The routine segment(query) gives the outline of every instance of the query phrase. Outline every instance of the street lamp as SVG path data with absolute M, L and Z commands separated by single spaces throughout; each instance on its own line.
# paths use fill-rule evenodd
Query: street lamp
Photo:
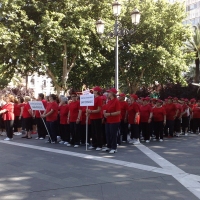
M 118 59 L 119 61 L 118 54 L 118 44 L 119 36 L 124 36 L 130 34 L 134 34 L 135 32 L 135 28 L 139 23 L 141 14 L 138 9 L 134 9 L 131 13 L 131 18 L 133 26 L 134 24 L 134 28 L 133 30 L 129 30 L 125 28 L 122 28 L 120 23 L 119 22 L 118 18 L 121 12 L 121 3 L 118 2 L 118 0 L 115 0 L 112 5 L 113 11 L 114 17 L 115 15 L 115 20 L 114 31 L 108 34 L 108 37 L 114 37 L 116 38 L 115 51 L 115 87 L 118 92 L 119 86 L 119 72 Z M 104 28 L 105 24 L 103 20 L 99 19 L 96 23 L 96 25 L 97 33 L 101 35 L 104 33 Z

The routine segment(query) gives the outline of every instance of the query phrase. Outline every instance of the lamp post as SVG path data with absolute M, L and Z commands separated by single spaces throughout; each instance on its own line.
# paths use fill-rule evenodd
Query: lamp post
M 118 0 L 114 0 L 116 1 L 112 4 L 113 12 L 113 13 L 115 17 L 114 31 L 108 34 L 108 37 L 115 37 L 115 87 L 118 92 L 119 86 L 119 59 L 118 44 L 119 38 L 120 36 L 124 36 L 130 34 L 134 34 L 135 32 L 135 27 L 139 24 L 141 15 L 138 9 L 134 9 L 131 13 L 132 24 L 134 25 L 134 29 L 133 30 L 129 30 L 125 28 L 122 28 L 120 22 L 119 23 L 119 18 L 121 11 L 121 3 L 118 2 Z M 105 24 L 103 20 L 99 19 L 96 23 L 96 25 L 97 33 L 101 35 L 105 32 L 104 31 Z

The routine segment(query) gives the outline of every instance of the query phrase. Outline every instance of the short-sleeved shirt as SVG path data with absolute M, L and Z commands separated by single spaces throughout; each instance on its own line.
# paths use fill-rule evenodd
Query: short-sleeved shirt
M 136 113 L 139 113 L 140 112 L 140 106 L 135 102 L 131 104 L 130 104 L 128 108 L 128 120 L 129 124 L 139 124 L 140 120 L 140 115 L 138 114 L 137 118 L 135 122 L 135 117 Z
M 107 102 L 109 103 L 107 104 L 104 109 L 106 109 L 106 113 L 111 113 L 121 111 L 121 109 L 119 101 L 117 98 L 115 98 L 113 99 Z M 107 123 L 119 123 L 121 120 L 121 114 L 115 116 L 111 116 L 113 115 L 107 117 Z
M 22 104 L 16 103 L 14 105 L 14 113 L 15 117 L 19 117 L 20 116 Z
M 32 117 L 30 113 L 29 114 L 29 110 L 31 110 L 31 108 L 29 104 L 30 103 L 25 103 L 23 109 L 23 115 L 22 113 L 23 118 L 28 118 Z
M 59 106 L 60 116 L 60 124 L 67 124 L 68 118 L 69 109 L 69 105 L 65 104 L 67 105 L 63 105 Z
M 193 111 L 193 118 L 200 118 L 200 107 L 194 107 L 192 111 Z
M 164 106 L 166 111 L 166 119 L 169 120 L 174 120 L 174 118 L 176 114 L 177 108 L 175 104 L 173 103 L 169 103 L 171 104 L 167 104 Z
M 153 118 L 155 122 L 157 122 L 164 121 L 164 117 L 166 114 L 165 108 L 163 106 L 161 107 L 156 107 L 152 108 Z
M 70 115 L 69 122 L 76 122 L 78 117 L 79 111 L 81 109 L 80 106 L 80 102 L 78 101 L 73 101 L 75 102 L 72 101 L 69 105 L 69 109 Z
M 182 116 L 182 117 L 188 117 L 189 116 L 189 112 L 188 112 L 189 106 L 187 104 L 184 104 L 182 105 L 182 112 L 185 112 Z M 185 111 L 186 111 L 186 112 Z
M 102 108 L 102 104 L 103 102 L 101 97 L 99 96 L 98 96 L 94 98 L 94 106 L 89 106 L 89 109 L 92 110 L 97 110 L 99 106 L 101 108 Z M 90 119 L 101 119 L 102 118 L 101 111 L 98 113 L 90 113 Z
M 47 105 L 46 110 L 46 114 L 50 112 L 52 110 L 54 111 L 49 115 L 46 117 L 46 121 L 53 122 L 57 120 L 58 118 L 58 105 L 55 101 L 53 102 L 49 102 Z
M 7 104 L 6 104 L 2 106 L 2 110 L 4 110 L 5 108 L 6 112 L 4 113 L 3 114 L 3 118 L 4 122 L 6 120 L 14 120 L 14 104 L 13 103 L 9 103 Z
M 148 122 L 150 116 L 151 110 L 152 112 L 152 107 L 148 104 L 146 105 L 144 105 L 140 106 L 140 122 Z
M 178 104 L 175 104 L 177 108 L 178 112 L 177 117 L 178 118 L 181 116 L 182 112 L 182 106 L 181 105 L 177 103 Z
M 125 101 L 118 101 L 120 102 L 121 112 L 121 119 L 124 120 L 126 116 L 126 113 L 128 109 L 128 103 Z
M 45 112 L 43 111 L 42 111 L 38 112 L 40 111 L 35 111 L 35 116 L 36 118 L 40 118 L 40 113 L 43 114 Z M 42 100 L 43 105 L 46 110 L 47 105 L 47 101 L 46 100 Z

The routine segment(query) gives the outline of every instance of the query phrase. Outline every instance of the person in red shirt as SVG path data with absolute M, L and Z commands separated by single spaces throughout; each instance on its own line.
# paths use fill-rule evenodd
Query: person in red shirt
M 14 100 L 14 117 L 15 115 L 14 124 L 14 135 L 19 135 L 23 134 L 21 133 L 22 129 L 22 121 L 20 117 L 22 104 L 20 103 L 20 99 L 16 98 Z
M 128 122 L 130 125 L 131 133 L 131 137 L 130 135 L 131 141 L 130 139 L 129 143 L 133 143 L 135 145 L 140 144 L 139 135 L 139 131 L 140 115 L 140 107 L 136 101 L 137 101 L 138 97 L 138 96 L 134 94 L 130 96 L 131 103 L 128 108 Z
M 200 133 L 200 101 L 199 99 L 196 106 L 193 106 L 192 110 L 192 114 L 191 118 L 193 119 L 193 127 L 195 128 L 193 128 L 195 135 L 196 133 L 196 132 L 198 129 Z
M 57 141 L 57 137 L 58 125 L 57 121 L 58 115 L 58 111 L 57 96 L 55 94 L 51 94 L 49 97 L 50 102 L 48 103 L 47 104 L 46 109 L 42 115 L 41 116 L 42 118 L 46 118 L 46 124 L 50 137 L 46 142 L 46 143 L 50 143 L 55 144 Z
M 179 104 L 178 99 L 176 96 L 173 100 L 173 102 L 176 106 L 178 111 L 177 114 L 177 116 L 174 122 L 174 128 L 175 136 L 179 137 L 181 129 L 181 119 L 182 107 L 180 103 Z
M 33 125 L 32 120 L 33 122 L 33 113 L 29 104 L 29 101 L 31 101 L 31 98 L 29 96 L 25 96 L 24 99 L 24 103 L 22 107 L 22 115 L 23 119 L 24 127 L 26 131 L 25 137 L 24 135 L 22 138 L 30 139 L 32 138 L 31 135 L 33 126 L 31 125 Z M 21 113 L 20 116 L 21 118 Z
M 96 151 L 98 151 L 102 150 L 102 130 L 101 132 L 102 126 L 102 117 L 101 113 L 102 105 L 102 100 L 100 94 L 102 90 L 100 87 L 97 86 L 93 88 L 94 98 L 95 96 L 94 102 L 94 106 L 89 106 L 88 111 L 87 109 L 87 114 L 88 114 L 91 121 L 92 135 L 92 146 L 89 147 L 89 149 L 96 149 Z
M 143 105 L 140 106 L 140 122 L 142 133 L 144 137 L 144 139 L 147 143 L 150 142 L 150 125 L 152 117 L 152 108 L 150 104 L 149 105 L 149 100 L 148 98 L 144 98 L 143 101 Z
M 192 98 L 194 99 L 191 99 L 189 103 L 190 115 L 191 116 L 192 116 L 193 109 L 196 105 L 196 99 Z M 192 117 L 190 119 L 189 128 L 189 132 L 192 133 L 195 131 L 195 127 L 193 118 Z
M 69 144 L 67 144 L 68 147 L 72 145 L 74 145 L 75 148 L 79 147 L 80 143 L 80 126 L 82 111 L 80 105 L 80 101 L 77 100 L 77 95 L 74 91 L 71 95 L 71 98 L 72 100 L 69 105 L 68 122 L 70 125 L 70 132 L 72 135 L 72 139 Z
M 59 126 L 61 141 L 60 140 L 59 144 L 65 144 L 65 145 L 69 144 L 70 140 L 70 129 L 68 121 L 69 105 L 67 104 L 68 100 L 66 97 L 61 97 L 59 107 L 59 113 L 60 119 Z
M 36 139 L 40 139 L 41 140 L 45 139 L 46 135 L 47 135 L 47 131 L 45 127 L 44 123 L 41 117 L 41 115 L 45 112 L 43 111 L 35 111 L 35 116 L 37 127 L 38 137 L 34 138 Z M 45 94 L 42 93 L 38 94 L 38 98 L 37 100 L 42 102 L 45 109 L 46 109 L 47 105 L 47 101 L 44 99 L 44 95 Z
M 3 117 L 2 115 L 5 125 L 6 132 L 7 134 L 7 138 L 3 139 L 6 141 L 9 141 L 13 139 L 13 134 L 14 118 L 14 106 L 13 101 L 14 103 L 14 97 L 11 95 L 7 95 L 6 97 L 5 95 L 5 100 L 6 104 L 2 106 L 0 113 L 1 114 L 3 114 Z
M 127 142 L 128 126 L 127 115 L 128 117 L 128 104 L 125 100 L 126 95 L 124 93 L 120 93 L 122 94 L 119 94 L 119 98 L 118 98 L 120 103 L 121 111 L 121 116 L 120 129 L 120 133 L 122 136 L 122 140 L 123 142 Z
M 106 137 L 105 125 L 106 123 L 106 117 L 105 119 L 103 112 L 104 114 L 104 110 L 106 110 L 107 102 L 107 96 L 103 95 L 104 96 L 101 96 L 103 104 L 102 105 L 101 113 L 102 115 L 102 137 L 103 145 L 107 144 Z
M 121 109 L 119 101 L 116 96 L 117 92 L 118 91 L 114 88 L 111 88 L 111 89 L 107 91 L 109 100 L 104 112 L 104 116 L 106 119 L 106 131 L 107 143 L 107 147 L 102 149 L 102 151 L 109 151 L 110 154 L 113 154 L 117 152 L 117 136 L 119 132 L 119 127 L 121 119 Z
M 155 107 L 152 108 L 152 117 L 154 121 L 154 133 L 156 136 L 157 137 L 153 140 L 159 140 L 161 143 L 163 140 L 163 132 L 164 126 L 166 123 L 166 112 L 164 106 L 162 106 L 163 102 L 161 100 L 157 100 L 156 103 Z
M 189 120 L 190 114 L 190 109 L 188 105 L 189 101 L 188 103 L 188 99 L 184 99 L 182 107 L 182 115 L 181 113 L 182 119 L 182 132 L 183 132 L 182 134 L 186 136 L 188 135 Z
M 168 97 L 167 103 L 164 106 L 164 107 L 166 111 L 166 126 L 164 128 L 164 132 L 166 137 L 170 138 L 173 137 L 174 131 L 174 122 L 177 116 L 178 112 L 178 110 L 176 106 L 173 102 L 173 98 L 172 97 Z M 169 133 L 168 131 L 169 129 Z

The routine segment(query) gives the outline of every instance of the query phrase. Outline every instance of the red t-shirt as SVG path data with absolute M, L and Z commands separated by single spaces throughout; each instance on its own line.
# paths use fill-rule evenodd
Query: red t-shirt
M 164 117 L 166 114 L 165 108 L 163 107 L 154 107 L 153 109 L 152 107 L 153 118 L 155 122 L 164 121 Z
M 14 105 L 14 113 L 15 117 L 19 117 L 20 116 L 22 104 L 16 103 Z
M 3 114 L 3 118 L 4 122 L 6 120 L 14 120 L 14 104 L 13 103 L 9 103 L 7 104 L 6 104 L 2 106 L 2 110 L 5 110 L 3 109 L 8 110 L 4 113 Z
M 124 120 L 126 116 L 126 113 L 128 109 L 128 103 L 125 101 L 118 101 L 120 102 L 121 112 L 121 119 Z
M 150 114 L 152 111 L 152 107 L 148 104 L 146 105 L 144 105 L 140 106 L 140 121 L 143 122 L 148 122 L 150 115 Z
M 176 115 L 177 108 L 175 104 L 173 103 L 169 103 L 171 104 L 167 104 L 164 106 L 166 111 L 166 119 L 169 120 L 174 120 L 174 116 Z
M 128 110 L 128 120 L 129 124 L 133 124 L 139 124 L 140 120 L 140 115 L 138 114 L 137 118 L 136 121 L 136 123 L 135 122 L 135 117 L 136 113 L 137 113 L 141 112 L 140 111 L 140 109 L 139 105 L 135 102 L 133 104 L 129 105 Z
M 69 122 L 76 122 L 78 117 L 79 110 L 81 109 L 80 106 L 80 102 L 78 101 L 73 101 L 75 102 L 72 101 L 69 105 L 69 109 L 70 115 Z
M 182 112 L 182 105 L 181 105 L 177 103 L 178 104 L 175 104 L 177 108 L 178 111 L 177 118 L 179 118 Z
M 193 118 L 200 118 L 200 107 L 194 107 L 192 111 L 193 111 Z
M 52 109 L 53 111 L 50 115 L 46 117 L 46 121 L 52 122 L 57 120 L 58 118 L 58 104 L 55 102 L 49 102 L 47 105 L 46 110 L 46 114 L 50 112 Z
M 35 116 L 36 118 L 40 118 L 40 113 L 43 114 L 45 112 L 43 111 L 42 111 L 38 112 L 40 111 L 35 111 Z M 43 105 L 46 110 L 47 105 L 47 101 L 46 100 L 42 100 Z
M 31 108 L 29 104 L 30 103 L 25 103 L 24 106 L 23 111 L 23 115 L 22 113 L 23 118 L 28 118 L 32 117 L 30 113 L 29 114 L 29 110 L 31 110 Z
M 185 110 L 187 112 L 181 116 L 183 117 L 188 117 L 189 116 L 187 111 L 186 110 L 188 109 L 189 108 L 187 104 L 183 104 L 182 107 L 182 112 L 185 112 Z
M 102 99 L 100 96 L 98 96 L 94 98 L 94 106 L 89 106 L 89 109 L 92 110 L 97 110 L 99 106 L 101 109 L 102 105 L 102 102 L 103 104 Z M 102 117 L 101 111 L 98 113 L 91 113 L 90 115 L 90 119 L 101 119 Z
M 69 105 L 65 104 L 67 105 L 63 105 L 59 106 L 60 116 L 60 124 L 67 124 L 68 119 L 67 121 L 68 117 L 69 107 Z
M 111 113 L 119 111 L 121 111 L 121 109 L 119 101 L 117 98 L 115 98 L 109 101 L 108 100 L 108 104 L 105 106 L 106 112 L 107 113 Z M 107 123 L 119 123 L 121 121 L 120 117 L 121 119 L 121 114 L 115 116 L 111 116 L 113 115 L 107 117 Z

